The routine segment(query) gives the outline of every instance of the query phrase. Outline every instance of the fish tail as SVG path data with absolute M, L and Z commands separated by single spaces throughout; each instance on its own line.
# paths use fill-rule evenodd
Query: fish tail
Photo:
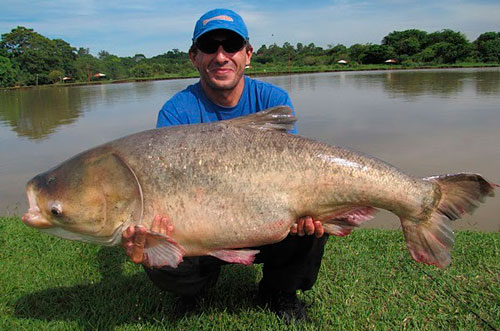
M 487 196 L 494 196 L 495 187 L 500 186 L 489 182 L 479 175 L 473 174 L 462 173 L 454 175 L 447 175 L 425 178 L 423 179 L 437 184 L 438 203 L 428 215 L 425 219 L 400 218 L 406 240 L 407 247 L 411 255 L 414 260 L 428 264 L 435 265 L 442 268 L 448 265 L 451 259 L 450 254 L 454 241 L 454 235 L 451 226 L 451 221 L 461 218 L 466 213 L 472 213 Z

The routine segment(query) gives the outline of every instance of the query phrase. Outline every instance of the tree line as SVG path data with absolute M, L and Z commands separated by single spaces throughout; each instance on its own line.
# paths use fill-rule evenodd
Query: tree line
M 142 54 L 137 54 L 131 57 L 119 57 L 102 49 L 95 58 L 87 48 L 75 48 L 62 39 L 50 39 L 28 28 L 19 26 L 8 33 L 2 34 L 0 45 L 0 87 L 39 85 L 62 82 L 63 77 L 78 82 L 86 82 L 100 78 L 96 73 L 104 73 L 106 78 L 115 80 L 146 77 L 174 77 L 195 75 L 196 71 L 190 63 L 187 52 L 174 49 L 160 55 L 148 58 Z M 264 45 L 254 52 L 252 64 L 256 71 L 277 71 L 285 67 L 339 66 L 341 60 L 351 66 L 367 64 L 381 64 L 390 59 L 401 65 L 450 64 L 460 62 L 479 63 L 500 63 L 500 32 L 485 32 L 472 42 L 468 41 L 464 34 L 448 29 L 431 33 L 415 29 L 402 31 L 393 31 L 383 38 L 380 44 L 355 44 L 349 47 L 341 44 L 328 45 L 326 49 L 311 43 L 307 45 L 300 43 L 293 45 L 287 42 L 280 46 L 273 44 L 268 46 Z

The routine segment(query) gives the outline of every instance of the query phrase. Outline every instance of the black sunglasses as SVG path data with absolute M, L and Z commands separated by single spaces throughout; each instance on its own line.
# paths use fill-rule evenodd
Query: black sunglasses
M 215 54 L 221 45 L 226 53 L 234 53 L 240 51 L 245 45 L 247 41 L 242 38 L 237 37 L 228 38 L 223 40 L 217 40 L 210 38 L 201 38 L 195 42 L 197 48 L 204 53 L 209 54 Z

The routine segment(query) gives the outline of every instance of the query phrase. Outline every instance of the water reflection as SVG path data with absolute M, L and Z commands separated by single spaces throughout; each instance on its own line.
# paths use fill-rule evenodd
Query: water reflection
M 471 89 L 475 90 L 477 96 L 487 96 L 499 93 L 500 89 L 500 71 L 458 71 L 452 70 L 446 71 L 427 70 L 423 71 L 399 72 L 389 72 L 385 74 L 385 78 L 382 82 L 385 90 L 389 96 L 394 98 L 401 97 L 411 100 L 416 97 L 425 96 L 430 94 L 441 97 L 451 97 L 465 91 L 470 85 Z
M 454 73 L 452 79 L 445 73 L 432 71 L 428 72 L 422 72 L 416 71 L 411 73 L 391 72 L 387 73 L 384 80 L 382 80 L 383 87 L 390 97 L 403 97 L 409 100 L 431 93 L 436 96 L 444 97 L 448 97 L 464 91 L 464 78 L 468 75 L 464 73 Z
M 474 78 L 475 83 L 476 87 L 476 94 L 483 96 L 491 96 L 496 97 L 500 92 L 500 70 L 494 71 L 479 71 L 475 73 Z
M 0 91 L 0 127 L 9 127 L 21 137 L 36 140 L 46 140 L 60 128 L 74 123 L 87 112 L 94 111 L 100 111 L 100 116 L 113 113 L 118 117 L 124 115 L 129 116 L 131 112 L 140 112 L 146 107 L 156 113 L 163 103 L 173 94 L 195 81 L 190 79 L 171 81 L 135 83 L 76 87 L 47 87 L 16 90 Z M 152 116 L 146 121 L 148 125 L 140 128 L 144 129 L 152 127 L 156 118 Z M 123 114 L 118 113 L 123 110 Z
M 11 91 L 0 93 L 0 120 L 3 125 L 8 124 L 20 137 L 26 137 L 30 139 L 44 139 L 56 131 L 59 126 L 73 123 L 80 116 L 82 105 L 81 89 L 61 88 L 34 88 L 32 89 Z
M 19 136 L 31 139 L 45 139 L 52 134 L 57 131 L 58 127 L 74 123 L 83 112 L 91 110 L 96 106 L 113 106 L 117 102 L 121 104 L 139 99 L 145 99 L 154 97 L 158 90 L 154 88 L 155 82 L 148 82 L 139 84 L 102 85 L 90 87 L 70 88 L 42 88 L 0 92 L 0 122 L 12 128 Z M 290 75 L 262 78 L 280 86 L 291 93 L 312 92 L 337 89 L 346 84 L 354 86 L 360 92 L 381 88 L 389 98 L 399 98 L 409 101 L 415 101 L 418 97 L 435 96 L 448 98 L 460 94 L 469 89 L 475 90 L 475 97 L 491 96 L 496 97 L 500 92 L 500 70 L 429 70 L 347 73 L 308 75 Z M 179 85 L 178 90 L 182 89 L 186 85 Z

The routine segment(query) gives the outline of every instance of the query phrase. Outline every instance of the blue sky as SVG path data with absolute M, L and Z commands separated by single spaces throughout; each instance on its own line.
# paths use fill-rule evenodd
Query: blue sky
M 257 50 L 262 44 L 269 45 L 273 43 L 280 45 L 287 41 L 293 44 L 314 42 L 318 46 L 325 47 L 329 44 L 380 43 L 383 37 L 393 31 L 414 28 L 430 32 L 447 28 L 464 33 L 471 42 L 482 33 L 489 31 L 500 31 L 500 0 L 422 0 L 341 1 L 298 0 L 218 1 L 162 0 L 133 1 L 129 0 L 0 0 L 0 33 L 7 33 L 18 25 L 30 28 L 51 39 L 60 38 L 68 42 L 73 46 L 89 48 L 94 56 L 102 49 L 119 56 L 132 56 L 138 53 L 151 57 L 175 48 L 186 51 L 189 47 L 195 21 L 205 12 L 211 9 L 223 7 L 235 10 L 246 20 L 252 43 Z

